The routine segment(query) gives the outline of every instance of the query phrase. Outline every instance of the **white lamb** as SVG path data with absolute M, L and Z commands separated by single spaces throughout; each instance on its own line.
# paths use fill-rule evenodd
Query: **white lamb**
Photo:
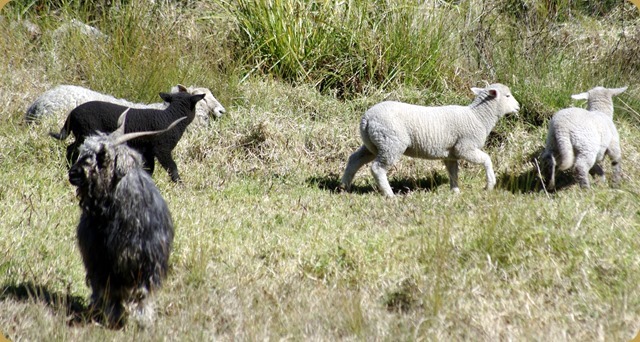
M 487 182 L 486 189 L 491 190 L 495 186 L 496 181 L 490 157 L 481 150 L 490 132 L 501 117 L 519 110 L 519 105 L 507 86 L 500 84 L 493 84 L 483 88 L 471 88 L 477 98 L 468 106 L 452 106 L 429 107 L 387 101 L 375 105 L 365 112 L 360 124 L 360 133 L 364 144 L 350 156 L 340 185 L 348 190 L 357 171 L 365 164 L 372 161 L 371 171 L 381 192 L 388 197 L 395 196 L 387 180 L 387 171 L 403 154 L 412 157 L 443 160 L 449 174 L 451 191 L 458 192 L 458 160 L 463 159 L 476 164 L 483 164 L 486 171 Z
M 580 186 L 586 189 L 590 187 L 588 174 L 597 175 L 604 181 L 604 172 L 599 164 L 606 154 L 610 157 L 613 168 L 612 182 L 615 186 L 621 181 L 621 152 L 618 133 L 612 119 L 614 110 L 612 97 L 625 91 L 627 87 L 612 89 L 597 87 L 583 93 L 572 95 L 572 99 L 582 99 L 587 100 L 587 109 L 577 108 L 566 108 L 555 113 L 549 122 L 548 132 L 545 149 L 541 156 L 549 191 L 555 189 L 555 177 L 556 169 L 562 171 L 573 167 Z
M 32 122 L 47 116 L 55 116 L 61 118 L 78 106 L 89 101 L 100 101 L 109 102 L 133 108 L 165 109 L 168 105 L 165 103 L 155 103 L 149 104 L 135 103 L 91 90 L 83 87 L 71 85 L 60 85 L 41 94 L 28 108 L 25 115 L 26 122 Z M 205 98 L 196 105 L 196 122 L 200 124 L 204 124 L 208 123 L 210 114 L 217 118 L 223 115 L 226 111 L 224 108 L 207 88 L 187 87 L 179 84 L 171 88 L 171 93 L 183 92 L 187 92 L 193 95 L 205 94 Z

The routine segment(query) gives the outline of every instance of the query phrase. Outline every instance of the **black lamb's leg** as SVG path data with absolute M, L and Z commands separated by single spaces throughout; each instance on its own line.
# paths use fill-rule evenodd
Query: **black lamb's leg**
M 163 154 L 158 154 L 157 156 L 158 160 L 162 166 L 166 169 L 173 182 L 179 182 L 182 180 L 181 179 L 178 172 L 177 166 L 170 153 L 165 153 Z
M 153 175 L 153 174 L 155 167 L 154 153 L 150 150 L 144 150 L 146 151 L 141 151 L 141 152 L 143 159 L 143 169 L 149 173 L 149 175 Z

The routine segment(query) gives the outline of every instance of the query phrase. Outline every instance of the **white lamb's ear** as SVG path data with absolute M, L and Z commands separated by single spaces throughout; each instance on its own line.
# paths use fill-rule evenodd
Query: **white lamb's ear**
M 481 88 L 473 87 L 471 88 L 470 88 L 473 93 L 477 96 L 477 95 L 481 94 L 481 92 L 485 89 Z
M 589 98 L 589 96 L 587 92 L 585 92 L 583 93 L 571 95 L 571 98 L 577 100 L 588 100 Z
M 621 88 L 613 88 L 607 89 L 610 91 L 611 95 L 611 96 L 615 96 L 620 94 L 625 91 L 628 87 L 629 86 L 625 86 Z

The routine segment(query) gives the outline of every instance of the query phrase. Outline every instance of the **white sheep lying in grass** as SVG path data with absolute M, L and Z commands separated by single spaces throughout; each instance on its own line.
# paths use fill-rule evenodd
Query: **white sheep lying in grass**
M 455 192 L 459 192 L 458 183 L 458 160 L 463 159 L 476 164 L 483 164 L 486 171 L 487 182 L 486 189 L 493 189 L 496 183 L 490 157 L 481 150 L 487 137 L 499 119 L 506 114 L 518 111 L 520 106 L 506 85 L 494 84 L 483 88 L 471 88 L 477 98 L 468 106 L 450 106 L 428 107 L 388 101 L 377 104 L 365 112 L 360 124 L 360 133 L 364 144 L 350 156 L 340 185 L 349 191 L 355 173 L 365 164 L 372 161 L 371 170 L 381 192 L 390 198 L 394 195 L 387 179 L 387 171 L 403 154 L 412 157 L 443 160 L 450 177 L 450 188 Z
M 32 122 L 50 116 L 62 117 L 67 115 L 72 110 L 78 106 L 87 102 L 94 101 L 100 101 L 107 102 L 138 109 L 164 109 L 169 105 L 166 103 L 155 103 L 149 104 L 135 103 L 91 90 L 83 87 L 71 85 L 60 85 L 45 92 L 36 99 L 28 108 L 25 115 L 25 121 Z M 198 124 L 204 124 L 208 123 L 210 114 L 217 118 L 223 115 L 226 111 L 224 108 L 207 88 L 187 87 L 179 84 L 171 88 L 171 93 L 183 92 L 187 92 L 193 95 L 205 94 L 205 98 L 196 105 L 196 118 L 195 122 Z
M 614 110 L 612 97 L 625 91 L 627 87 L 612 89 L 597 87 L 584 93 L 572 95 L 572 99 L 580 99 L 587 100 L 587 109 L 577 108 L 566 108 L 555 113 L 549 122 L 548 132 L 545 149 L 541 157 L 548 189 L 551 190 L 555 189 L 555 177 L 556 169 L 562 171 L 573 167 L 580 186 L 586 188 L 590 187 L 588 174 L 598 175 L 604 182 L 604 172 L 599 164 L 606 154 L 610 157 L 613 168 L 612 184 L 617 185 L 621 179 L 621 152 L 618 133 L 612 119 Z

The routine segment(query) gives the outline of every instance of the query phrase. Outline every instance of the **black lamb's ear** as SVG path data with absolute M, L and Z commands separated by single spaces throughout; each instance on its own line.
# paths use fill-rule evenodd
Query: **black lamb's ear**
M 198 101 L 199 101 L 203 99 L 206 95 L 207 94 L 198 94 L 196 95 L 192 95 L 190 98 L 190 100 L 193 107 Z
M 164 101 L 170 103 L 172 100 L 172 95 L 170 94 L 161 92 L 159 95 Z

